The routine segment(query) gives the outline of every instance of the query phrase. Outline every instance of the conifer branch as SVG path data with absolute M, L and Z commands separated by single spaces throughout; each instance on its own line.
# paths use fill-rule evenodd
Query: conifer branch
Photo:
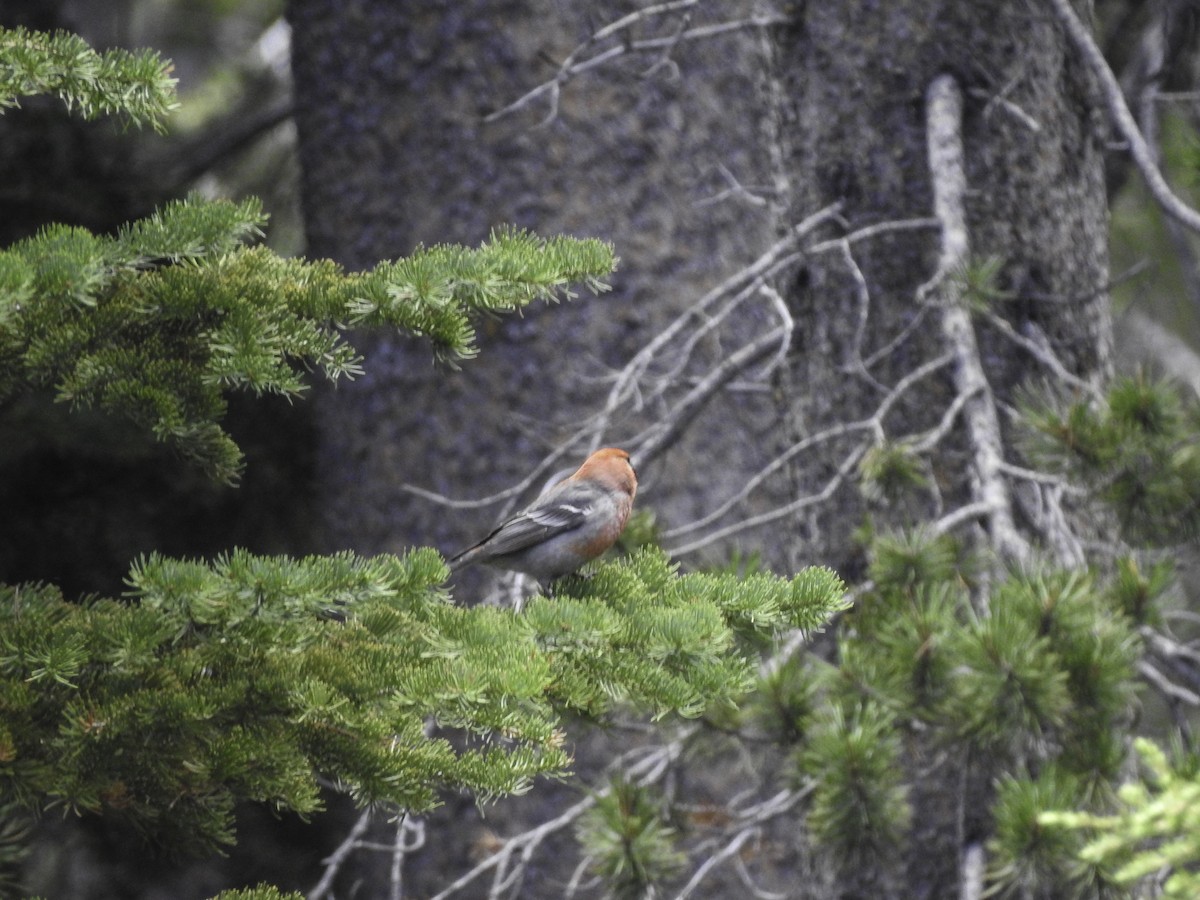
M 319 803 L 314 772 L 333 780 L 364 803 L 389 803 L 411 813 L 429 809 L 443 789 L 467 790 L 481 799 L 523 791 L 537 775 L 561 772 L 568 762 L 559 718 L 566 710 L 603 717 L 621 702 L 660 716 L 693 717 L 750 689 L 754 662 L 737 651 L 735 641 L 794 628 L 815 629 L 843 604 L 841 582 L 828 570 L 810 569 L 794 578 L 677 575 L 663 554 L 646 551 L 561 585 L 554 597 L 537 597 L 521 617 L 508 610 L 455 607 L 440 589 L 447 572 L 437 553 L 420 549 L 403 558 L 339 556 L 298 560 L 236 552 L 208 564 L 149 557 L 135 565 L 128 580 L 133 605 L 102 600 L 70 605 L 51 587 L 0 588 L 0 692 L 9 697 L 5 752 L 20 762 L 9 775 L 15 795 L 35 811 L 54 799 L 81 812 L 119 815 L 181 851 L 228 843 L 231 811 L 238 800 L 269 800 L 280 808 L 310 813 Z M 454 745 L 443 734 L 461 734 Z
M 130 52 L 119 48 L 97 53 L 79 36 L 64 32 L 48 34 L 19 27 L 11 29 L 0 27 L 0 109 L 19 106 L 20 97 L 49 93 L 59 95 L 70 111 L 78 111 L 86 120 L 112 114 L 122 115 L 135 124 L 149 123 L 158 131 L 165 131 L 163 120 L 176 106 L 175 79 L 169 76 L 173 66 L 153 51 Z
M 513 311 L 535 301 L 550 302 L 573 297 L 575 284 L 599 292 L 616 262 L 610 244 L 569 238 L 543 239 L 515 229 L 497 229 L 479 249 L 448 246 L 421 248 L 405 259 L 382 263 L 370 272 L 347 274 L 332 262 L 281 258 L 264 247 L 246 245 L 261 235 L 266 218 L 254 199 L 238 204 L 194 198 L 169 204 L 151 216 L 122 228 L 116 237 L 95 236 L 81 229 L 52 226 L 0 253 L 0 340 L 0 402 L 37 386 L 54 387 L 60 401 L 124 415 L 196 463 L 217 481 L 236 482 L 242 465 L 242 454 L 221 426 L 228 390 L 302 397 L 315 368 L 333 380 L 361 373 L 361 358 L 345 339 L 344 324 L 394 327 L 428 338 L 436 354 L 450 362 L 476 354 L 474 314 Z

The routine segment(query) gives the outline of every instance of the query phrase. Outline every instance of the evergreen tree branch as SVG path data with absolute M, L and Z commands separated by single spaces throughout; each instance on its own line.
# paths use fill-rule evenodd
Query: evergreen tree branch
M 360 355 L 345 341 L 344 324 L 396 327 L 429 339 L 436 354 L 451 362 L 476 354 L 474 315 L 516 310 L 534 301 L 569 300 L 577 283 L 599 292 L 615 263 L 611 246 L 595 240 L 543 239 L 513 229 L 499 229 L 478 249 L 447 246 L 420 248 L 406 259 L 382 263 L 370 272 L 348 274 L 331 262 L 281 258 L 263 247 L 245 246 L 261 234 L 266 220 L 256 200 L 238 204 L 188 198 L 122 229 L 116 237 L 97 237 L 82 229 L 53 226 L 0 252 L 0 400 L 0 403 L 35 387 L 53 387 L 59 401 L 121 414 L 173 446 L 217 480 L 234 482 L 242 466 L 241 452 L 220 425 L 229 389 L 301 397 L 314 368 L 333 380 L 360 373 Z
M 18 28 L 0 28 L 0 109 L 19 106 L 20 97 L 49 93 L 58 95 L 71 111 L 77 111 L 86 119 L 95 119 L 102 115 L 118 114 L 137 124 L 149 123 L 159 132 L 165 131 L 163 120 L 177 106 L 175 90 L 176 80 L 170 76 L 173 65 L 152 51 L 129 52 L 118 48 L 97 54 L 77 35 L 61 32 L 49 34 Z
M 12 796 L 33 811 L 57 804 L 82 812 L 119 816 L 180 852 L 227 844 L 233 805 L 251 799 L 304 813 L 319 807 L 314 772 L 349 790 L 360 802 L 394 804 L 403 811 L 420 812 L 436 805 L 441 789 L 467 790 L 481 799 L 522 792 L 537 775 L 561 772 L 568 761 L 559 719 L 567 710 L 600 717 L 625 703 L 659 716 L 696 716 L 749 690 L 755 663 L 737 650 L 737 640 L 819 626 L 842 604 L 840 581 L 827 570 L 808 570 L 795 578 L 676 575 L 663 554 L 646 552 L 561 585 L 555 596 L 534 598 L 524 615 L 488 607 L 465 609 L 451 605 L 440 589 L 447 571 L 436 553 L 424 549 L 402 557 L 263 558 L 239 551 L 207 564 L 150 557 L 135 565 L 129 579 L 133 605 L 100 600 L 70 605 L 53 588 L 21 586 L 0 589 L 0 747 Z

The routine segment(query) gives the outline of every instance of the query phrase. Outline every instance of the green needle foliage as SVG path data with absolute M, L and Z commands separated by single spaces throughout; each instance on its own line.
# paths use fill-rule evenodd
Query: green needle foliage
M 686 862 L 686 856 L 675 847 L 675 832 L 665 821 L 661 802 L 657 802 L 650 791 L 626 780 L 617 778 L 608 792 L 598 797 L 595 805 L 582 816 L 577 827 L 578 840 L 592 858 L 591 869 L 602 877 L 612 896 L 620 898 L 641 898 L 655 895 L 656 885 L 679 871 Z
M 678 574 L 661 552 L 645 549 L 530 601 L 525 611 L 455 605 L 442 586 L 449 572 L 436 552 L 419 548 L 402 556 L 260 557 L 239 550 L 208 562 L 150 556 L 132 564 L 126 596 L 67 602 L 52 584 L 0 585 L 0 870 L 20 860 L 27 823 L 51 809 L 121 819 L 175 854 L 208 852 L 235 841 L 233 809 L 248 800 L 306 816 L 322 807 L 318 783 L 335 783 L 363 804 L 382 803 L 403 811 L 429 810 L 448 791 L 483 799 L 526 791 L 537 776 L 567 771 L 565 717 L 633 707 L 656 717 L 689 716 L 731 706 L 754 682 L 757 652 L 764 639 L 787 629 L 819 629 L 844 603 L 842 582 L 828 570 L 811 569 L 795 577 Z M 611 246 L 599 241 L 542 237 L 500 228 L 479 248 L 434 246 L 356 274 L 329 262 L 282 258 L 254 243 L 267 223 L 257 201 L 208 201 L 193 196 L 107 236 L 55 225 L 0 252 L 0 404 L 39 390 L 74 408 L 96 408 L 132 420 L 221 481 L 236 480 L 242 455 L 221 426 L 228 391 L 303 397 L 313 372 L 353 378 L 363 362 L 343 335 L 347 326 L 392 327 L 426 338 L 440 358 L 452 362 L 475 354 L 474 317 L 572 297 L 576 285 L 599 291 L 616 263 Z M 94 53 L 71 37 L 0 31 L 0 104 L 39 90 L 56 92 L 84 114 L 114 110 L 155 123 L 170 103 L 158 57 Z M 619 791 L 621 822 L 642 822 L 626 860 L 635 882 L 648 882 L 661 875 L 668 832 L 645 819 L 642 801 Z M 276 897 L 266 886 L 228 897 Z M 603 863 L 620 881 L 623 863 L 614 858 Z
M 333 379 L 359 374 L 362 359 L 344 339 L 344 326 L 391 326 L 428 338 L 439 356 L 450 361 L 476 353 L 472 314 L 515 310 L 531 302 L 572 296 L 573 282 L 598 290 L 615 263 L 610 246 L 597 240 L 543 239 L 512 229 L 498 229 L 480 249 L 444 246 L 418 250 L 408 259 L 384 263 L 367 273 L 346 273 L 332 262 L 283 258 L 247 243 L 260 235 L 266 220 L 256 199 L 235 203 L 194 198 L 173 203 L 110 238 L 63 226 L 52 226 L 0 253 L 0 404 L 31 388 L 48 388 L 72 407 L 96 407 L 131 419 L 220 481 L 235 482 L 243 464 L 242 454 L 219 424 L 226 409 L 225 390 L 302 396 L 314 369 Z
M 902 849 L 910 815 L 902 768 L 900 740 L 891 716 L 878 703 L 868 702 L 849 712 L 834 704 L 816 725 L 806 749 L 798 758 L 801 771 L 817 780 L 808 822 L 819 845 L 831 851 L 838 864 L 846 869 L 878 864 L 880 860 L 896 856 Z
M 298 892 L 284 894 L 274 887 L 269 885 L 259 885 L 255 887 L 238 890 L 230 890 L 221 892 L 214 900 L 302 900 L 303 895 Z
M 1083 794 L 1083 788 L 1076 777 L 1055 765 L 1049 765 L 1035 776 L 1003 776 L 998 783 L 994 807 L 995 833 L 989 848 L 992 852 L 990 879 L 999 887 L 996 897 L 1054 896 L 1060 898 L 1084 898 L 1112 895 L 1112 882 L 1101 868 L 1079 860 L 1077 855 L 1083 844 L 1080 834 L 1048 826 L 1043 819 L 1045 811 L 1074 805 Z
M 1140 737 L 1133 742 L 1146 774 L 1120 788 L 1115 811 L 1110 814 L 1071 811 L 1070 803 L 1045 804 L 1037 822 L 1064 841 L 1088 840 L 1078 852 L 1079 863 L 1105 870 L 1114 884 L 1130 888 L 1150 879 L 1158 884 L 1154 896 L 1183 900 L 1200 896 L 1200 844 L 1195 837 L 1200 831 L 1200 766 L 1194 754 L 1172 763 L 1165 751 L 1150 741 Z
M 1151 544 L 1172 544 L 1194 537 L 1200 529 L 1200 412 L 1195 403 L 1186 403 L 1172 386 L 1140 376 L 1116 379 L 1101 403 L 1080 400 L 1065 404 L 1046 403 L 1044 399 L 1027 403 L 1026 417 L 1031 427 L 1030 452 L 1048 467 L 1066 471 L 1073 481 L 1090 486 L 1096 495 L 1117 513 L 1128 539 Z
M 18 106 L 20 97 L 49 93 L 59 95 L 69 109 L 90 120 L 103 115 L 118 114 L 139 125 L 149 123 L 161 132 L 163 119 L 176 106 L 175 91 L 176 80 L 170 76 L 173 66 L 153 51 L 132 52 L 117 48 L 98 54 L 76 35 L 62 32 L 51 34 L 29 31 L 23 28 L 0 28 L 0 110 Z
M 905 838 L 915 821 L 915 788 L 931 757 L 950 767 L 960 759 L 985 790 L 994 782 L 991 889 L 1012 896 L 1076 896 L 1076 889 L 1102 882 L 1095 866 L 1080 863 L 1072 853 L 1081 843 L 1044 834 L 1036 815 L 1064 803 L 1085 809 L 1109 796 L 1125 758 L 1124 736 L 1135 708 L 1134 669 L 1141 644 L 1128 609 L 1152 610 L 1166 581 L 1160 570 L 1144 576 L 1133 563 L 1123 563 L 1108 582 L 1086 571 L 1035 568 L 992 576 L 986 614 L 976 607 L 978 565 L 953 540 L 919 531 L 877 537 L 872 545 L 869 586 L 839 621 L 836 666 L 811 656 L 796 657 L 759 688 L 746 717 L 750 722 L 783 715 L 782 734 L 794 747 L 794 780 L 813 788 L 807 824 L 815 844 L 827 851 L 836 867 L 851 878 L 901 862 Z
M 739 634 L 817 625 L 842 603 L 840 581 L 823 569 L 791 579 L 764 578 L 739 594 L 733 578 L 679 577 L 661 553 L 649 551 L 567 583 L 553 598 L 536 598 L 524 615 L 489 607 L 456 607 L 440 587 L 448 572 L 434 551 L 416 550 L 404 557 L 262 558 L 238 551 L 209 564 L 151 556 L 132 567 L 127 599 L 67 603 L 50 585 L 0 588 L 0 793 L 34 812 L 56 808 L 125 818 L 152 839 L 178 851 L 202 852 L 233 841 L 232 809 L 249 799 L 304 814 L 320 809 L 317 776 L 336 781 L 363 803 L 387 802 L 412 811 L 428 810 L 445 790 L 466 791 L 482 799 L 526 790 L 534 777 L 567 769 L 561 717 L 568 710 L 600 715 L 620 702 L 665 715 L 697 716 L 714 704 L 730 703 L 752 683 L 753 659 L 733 651 Z

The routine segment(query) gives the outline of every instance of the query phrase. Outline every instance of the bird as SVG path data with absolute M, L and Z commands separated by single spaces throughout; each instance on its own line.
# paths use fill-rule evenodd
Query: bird
M 540 581 L 553 580 L 574 572 L 587 562 L 601 555 L 615 543 L 627 524 L 637 489 L 637 478 L 626 450 L 609 447 L 593 452 L 573 474 L 554 485 L 523 510 L 498 525 L 487 537 L 452 557 L 448 562 L 452 573 L 476 562 L 532 576 Z

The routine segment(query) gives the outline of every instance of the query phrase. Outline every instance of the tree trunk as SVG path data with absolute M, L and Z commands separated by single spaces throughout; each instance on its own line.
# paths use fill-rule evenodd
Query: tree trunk
M 722 167 L 750 187 L 768 182 L 769 149 L 757 138 L 763 119 L 761 32 L 754 29 L 616 60 L 598 75 L 568 80 L 553 107 L 545 98 L 489 123 L 483 118 L 557 75 L 557 62 L 619 12 L 540 0 L 481 3 L 292 0 L 287 11 L 294 30 L 294 65 L 310 256 L 330 256 L 355 269 L 408 253 L 419 243 L 481 243 L 496 224 L 511 223 L 547 235 L 560 233 L 611 240 L 621 261 L 610 294 L 481 324 L 481 355 L 456 371 L 430 365 L 428 348 L 382 335 L 367 339 L 367 375 L 319 398 L 325 546 L 373 552 L 426 543 L 450 552 L 489 530 L 498 506 L 452 511 L 404 492 L 406 483 L 457 498 L 484 497 L 518 482 L 551 448 L 561 447 L 604 398 L 612 374 L 672 316 L 761 250 L 774 225 L 763 203 L 705 202 L 728 187 Z M 661 517 L 697 508 L 713 482 L 695 441 L 671 459 L 670 472 L 656 466 L 644 472 L 643 509 L 653 505 Z M 771 447 L 746 433 L 774 416 L 770 399 L 764 394 L 725 404 L 724 426 L 706 437 L 732 470 L 750 469 Z M 659 412 L 623 407 L 602 440 L 619 444 Z M 650 19 L 635 35 L 671 34 L 676 21 Z M 556 467 L 576 465 L 591 447 L 575 442 Z M 717 358 L 723 349 L 711 343 L 699 350 Z
M 547 236 L 562 233 L 611 240 L 621 261 L 609 295 L 480 323 L 481 354 L 457 371 L 431 364 L 428 347 L 388 335 L 357 336 L 367 353 L 366 375 L 317 397 L 321 548 L 391 553 L 416 544 L 452 551 L 487 532 L 500 508 L 449 509 L 406 492 L 406 483 L 456 498 L 484 497 L 516 483 L 603 403 L 613 372 L 696 298 L 761 252 L 775 226 L 763 201 L 712 200 L 729 187 L 722 168 L 754 190 L 769 182 L 769 148 L 756 138 L 764 120 L 760 31 L 753 29 L 623 60 L 564 84 L 553 119 L 545 99 L 488 124 L 482 118 L 556 76 L 557 64 L 598 28 L 626 11 L 541 0 L 484 3 L 294 0 L 289 5 L 309 256 L 328 256 L 356 269 L 441 241 L 477 245 L 496 224 L 511 223 Z M 720 401 L 720 427 L 682 441 L 665 465 L 642 466 L 639 505 L 670 521 L 701 510 L 715 485 L 761 465 L 772 445 L 752 435 L 776 414 L 766 392 Z M 543 821 L 578 798 L 577 787 L 540 783 L 533 793 L 488 811 L 484 822 L 469 804 L 446 807 L 428 821 L 438 838 L 413 862 L 406 889 L 432 895 L 466 867 L 472 844 Z M 570 876 L 574 859 L 564 853 L 524 883 L 529 896 L 553 896 Z M 661 411 L 622 406 L 602 440 L 619 445 Z M 576 769 L 586 781 L 612 757 L 579 744 Z M 456 602 L 472 603 L 481 595 L 483 573 L 468 570 L 455 586 Z M 699 345 L 695 355 L 718 360 L 726 348 L 714 339 Z M 590 447 L 576 440 L 557 467 L 577 463 Z M 669 35 L 677 20 L 643 27 Z M 749 316 L 738 328 L 755 333 L 762 324 Z M 728 475 L 714 471 L 713 451 Z
M 885 4 L 853 2 L 804 5 L 793 22 L 775 32 L 793 217 L 839 202 L 847 234 L 887 223 L 911 223 L 850 244 L 844 250 L 814 253 L 785 295 L 798 325 L 783 393 L 793 441 L 875 414 L 883 397 L 918 367 L 952 350 L 940 324 L 946 308 L 937 291 L 921 290 L 937 270 L 943 234 L 941 224 L 913 222 L 934 215 L 928 136 L 929 88 L 936 77 L 948 72 L 964 97 L 962 132 L 966 185 L 966 224 L 972 268 L 996 261 L 986 308 L 1085 381 L 1108 370 L 1111 327 L 1107 294 L 1107 217 L 1103 158 L 1106 130 L 1081 64 L 1066 44 L 1051 11 L 1032 4 L 908 1 Z M 897 872 L 871 870 L 847 876 L 845 896 L 957 897 L 960 860 L 967 846 L 988 834 L 989 761 L 938 756 L 917 739 L 910 748 L 915 780 L 911 842 Z M 875 528 L 910 526 L 971 502 L 979 483 L 978 456 L 962 414 L 935 450 L 927 475 L 932 486 L 916 502 L 871 505 L 851 486 L 795 524 L 797 557 L 829 562 L 852 578 L 861 576 L 865 561 L 854 533 L 869 511 Z M 971 318 L 984 375 L 999 412 L 1005 461 L 1018 463 L 1008 409 L 1021 385 L 1037 384 L 1050 370 L 977 311 Z M 891 442 L 936 427 L 958 392 L 955 359 L 900 397 L 881 424 Z M 799 492 L 818 491 L 863 438 L 855 433 L 797 459 L 791 473 Z M 1032 541 L 1035 537 L 1017 502 L 1016 527 Z M 1022 488 L 1007 484 L 1019 501 Z
M 881 9 L 870 3 L 809 4 L 791 26 L 779 29 L 777 65 L 786 102 L 785 126 L 793 205 L 798 214 L 840 201 L 848 233 L 869 225 L 930 217 L 932 205 L 925 125 L 927 87 L 940 73 L 951 73 L 965 95 L 964 128 L 968 226 L 973 264 L 994 260 L 999 266 L 989 304 L 1017 333 L 1051 348 L 1068 370 L 1086 379 L 1107 372 L 1112 334 L 1107 294 L 1107 213 L 1103 177 L 1105 124 L 1093 101 L 1089 82 L 1048 11 L 1004 3 L 969 4 L 910 0 Z M 945 350 L 932 308 L 922 309 L 917 290 L 936 271 L 939 229 L 913 227 L 854 244 L 853 257 L 870 299 L 864 323 L 862 296 L 851 262 L 837 252 L 815 255 L 787 294 L 798 323 L 787 396 L 796 435 L 868 415 L 886 387 Z M 1012 401 L 1014 388 L 1046 373 L 1031 356 L 976 317 L 981 352 L 991 386 L 1002 402 Z M 847 535 L 861 520 L 861 501 L 845 490 L 843 504 L 823 508 L 823 520 L 800 523 L 807 552 L 853 571 L 854 552 Z M 952 387 L 947 373 L 909 403 L 901 403 L 886 423 L 897 435 L 916 431 L 941 415 Z M 969 480 L 962 460 L 951 457 L 936 472 L 945 503 L 963 495 Z M 894 350 L 872 359 L 920 315 L 924 322 Z M 802 485 L 820 474 L 807 465 L 795 475 Z

